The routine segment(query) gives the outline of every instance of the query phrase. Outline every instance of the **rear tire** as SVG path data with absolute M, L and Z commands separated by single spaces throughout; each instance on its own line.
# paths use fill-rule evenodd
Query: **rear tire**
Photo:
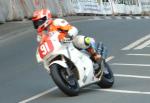
M 74 77 L 76 76 L 74 76 L 69 79 L 72 83 L 69 83 L 66 77 L 67 77 L 67 74 L 66 69 L 57 64 L 53 64 L 50 66 L 51 74 L 52 78 L 57 86 L 59 87 L 61 91 L 65 93 L 66 95 L 71 96 L 77 96 L 79 93 L 79 87 L 77 79 Z
M 100 82 L 96 83 L 102 88 L 111 88 L 113 86 L 114 82 L 114 75 L 108 63 L 104 61 L 103 64 L 104 62 L 104 69 L 107 69 L 108 73 L 107 74 L 104 72 Z

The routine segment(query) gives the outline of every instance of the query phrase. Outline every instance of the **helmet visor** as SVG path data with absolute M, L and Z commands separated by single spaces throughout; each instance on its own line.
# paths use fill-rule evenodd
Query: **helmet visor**
M 42 18 L 37 20 L 33 21 L 34 28 L 36 29 L 43 24 L 44 24 L 47 19 L 46 16 Z

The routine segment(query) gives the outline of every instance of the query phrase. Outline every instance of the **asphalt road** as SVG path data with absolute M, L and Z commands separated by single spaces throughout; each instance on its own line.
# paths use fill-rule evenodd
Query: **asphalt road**
M 82 90 L 79 96 L 73 97 L 68 97 L 61 92 L 60 90 L 55 88 L 56 86 L 47 72 L 43 69 L 42 65 L 36 64 L 35 53 L 37 44 L 34 30 L 30 21 L 18 22 L 10 22 L 0 26 L 0 89 L 0 103 L 25 103 L 25 100 L 29 100 L 29 103 L 149 103 L 150 101 L 150 66 L 150 41 L 150 20 L 148 19 L 106 19 L 102 20 L 98 18 L 91 18 L 89 21 L 87 17 L 86 19 L 75 19 L 71 23 L 80 29 L 80 33 L 86 35 L 91 35 L 96 38 L 97 41 L 102 41 L 108 48 L 109 52 L 109 56 L 113 56 L 115 57 L 111 60 L 109 62 L 115 75 L 115 82 L 114 86 L 110 89 L 102 89 L 95 85 L 94 85 Z

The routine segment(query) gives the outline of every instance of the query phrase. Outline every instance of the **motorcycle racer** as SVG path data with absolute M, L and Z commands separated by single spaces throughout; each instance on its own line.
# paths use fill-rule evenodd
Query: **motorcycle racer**
M 73 43 L 76 48 L 80 49 L 84 49 L 88 51 L 91 55 L 92 60 L 95 62 L 99 62 L 101 60 L 101 56 L 100 54 L 96 52 L 95 47 L 95 40 L 93 38 L 84 36 L 82 35 L 77 35 L 78 33 L 78 29 L 70 24 L 65 20 L 60 18 L 57 18 L 53 20 L 52 17 L 50 10 L 46 9 L 42 9 L 40 10 L 36 10 L 33 12 L 33 16 L 32 19 L 34 27 L 37 31 L 38 35 L 37 33 L 37 41 L 39 42 L 43 42 L 45 37 L 46 37 L 46 34 L 50 34 L 48 33 L 55 31 L 59 31 L 59 33 L 60 33 L 58 37 L 59 41 L 62 41 L 66 39 L 66 37 L 71 37 L 73 39 Z

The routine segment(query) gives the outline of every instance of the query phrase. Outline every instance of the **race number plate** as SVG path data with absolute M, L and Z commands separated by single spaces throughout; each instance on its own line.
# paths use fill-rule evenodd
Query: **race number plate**
M 50 41 L 49 39 L 45 41 L 39 45 L 39 51 L 38 49 L 39 53 L 39 54 L 42 59 L 48 54 L 54 50 L 54 47 L 51 41 L 51 39 Z

